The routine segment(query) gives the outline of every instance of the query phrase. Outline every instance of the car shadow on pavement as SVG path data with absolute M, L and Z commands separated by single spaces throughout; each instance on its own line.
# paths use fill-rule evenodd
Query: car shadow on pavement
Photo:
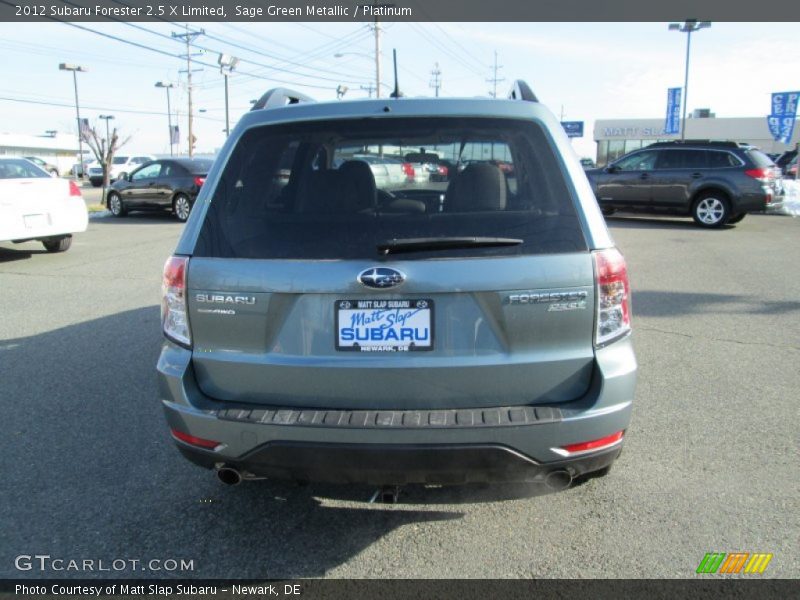
M 155 371 L 161 341 L 158 306 L 148 306 L 77 323 L 26 337 L 0 340 L 0 379 L 3 389 L 0 405 L 4 413 L 5 459 L 3 517 L 7 525 L 0 546 L 0 556 L 12 557 L 31 550 L 65 558 L 97 557 L 109 563 L 116 558 L 183 558 L 195 561 L 192 573 L 143 572 L 127 570 L 102 574 L 117 577 L 172 576 L 213 577 L 319 577 L 363 552 L 379 552 L 384 537 L 398 529 L 435 536 L 441 525 L 464 518 L 464 511 L 455 505 L 433 509 L 424 504 L 457 504 L 482 498 L 459 491 L 408 489 L 395 505 L 368 504 L 370 488 L 258 481 L 227 488 L 212 473 L 186 462 L 172 444 L 158 398 Z M 18 576 L 11 559 L 0 561 L 0 577 Z M 62 571 L 41 576 L 79 577 L 93 574 Z
M 4 247 L 0 246 L 0 263 L 29 259 L 33 254 L 47 254 L 47 251 L 43 249 L 34 250 L 27 248 L 19 249 Z
M 689 217 L 682 218 L 669 215 L 661 216 L 649 215 L 645 216 L 619 215 L 605 216 L 607 225 L 611 228 L 638 229 L 673 229 L 707 231 L 725 231 L 736 228 L 734 225 L 728 225 L 718 228 L 702 229 Z
M 92 218 L 91 224 L 120 226 L 127 225 L 173 224 L 177 226 L 185 225 L 171 214 L 165 211 L 161 212 L 155 211 L 153 212 L 143 212 L 131 213 L 124 217 L 115 217 L 110 214 L 106 216 Z
M 693 314 L 712 313 L 716 315 L 723 313 L 778 315 L 800 310 L 800 301 L 772 301 L 750 296 L 713 293 L 699 293 L 641 290 L 636 290 L 633 295 L 634 316 L 655 317 L 670 317 Z

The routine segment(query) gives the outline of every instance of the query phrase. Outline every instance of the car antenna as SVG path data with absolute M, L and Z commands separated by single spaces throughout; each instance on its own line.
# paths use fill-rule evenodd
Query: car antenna
M 397 70 L 397 56 L 396 49 L 393 49 L 393 54 L 394 76 L 394 90 L 389 96 L 393 98 L 399 98 L 403 96 L 399 89 L 399 86 Z

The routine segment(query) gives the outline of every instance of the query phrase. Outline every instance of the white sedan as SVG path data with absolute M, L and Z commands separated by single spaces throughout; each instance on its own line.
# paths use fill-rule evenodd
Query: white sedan
M 85 231 L 88 225 L 88 213 L 80 190 L 74 181 L 54 177 L 36 165 L 25 159 L 0 157 L 0 241 L 22 242 L 35 240 L 41 241 L 48 252 L 64 252 L 70 247 L 73 233 Z

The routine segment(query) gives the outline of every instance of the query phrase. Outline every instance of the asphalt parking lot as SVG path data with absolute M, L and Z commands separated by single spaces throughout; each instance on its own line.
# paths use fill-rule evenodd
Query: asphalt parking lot
M 769 552 L 775 555 L 763 577 L 800 577 L 800 510 L 798 444 L 800 353 L 800 219 L 752 214 L 736 227 L 718 231 L 700 230 L 687 219 L 613 217 L 608 222 L 628 261 L 632 281 L 635 344 L 641 371 L 634 415 L 623 454 L 609 476 L 556 494 L 524 486 L 404 489 L 397 505 L 368 504 L 373 488 L 254 482 L 227 489 L 211 473 L 188 464 L 172 446 L 157 398 L 154 367 L 159 350 L 160 272 L 183 226 L 167 215 L 95 219 L 66 254 L 47 255 L 39 244 L 0 244 L 0 393 L 4 415 L 3 494 L 0 545 L 0 577 L 83 576 L 88 573 L 17 571 L 13 559 L 20 554 L 44 554 L 66 559 L 193 559 L 192 577 L 691 577 L 706 552 Z M 167 574 L 125 570 L 94 575 L 132 577 Z

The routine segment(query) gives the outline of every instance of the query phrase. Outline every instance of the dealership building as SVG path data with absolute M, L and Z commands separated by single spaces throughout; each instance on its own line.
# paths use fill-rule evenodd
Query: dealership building
M 756 146 L 766 153 L 780 153 L 794 148 L 800 140 L 800 126 L 796 123 L 790 145 L 777 142 L 771 137 L 766 116 L 737 118 L 717 118 L 707 109 L 697 109 L 686 121 L 685 138 L 745 142 Z M 594 139 L 597 144 L 596 162 L 598 166 L 604 165 L 627 153 L 658 141 L 666 141 L 680 139 L 680 134 L 664 134 L 665 118 L 659 119 L 604 119 L 595 121 L 594 130 Z
M 57 166 L 61 174 L 68 173 L 78 161 L 78 136 L 53 132 L 45 135 L 38 135 L 7 133 L 0 133 L 0 156 L 35 156 Z M 84 145 L 85 156 L 90 154 L 85 143 Z

